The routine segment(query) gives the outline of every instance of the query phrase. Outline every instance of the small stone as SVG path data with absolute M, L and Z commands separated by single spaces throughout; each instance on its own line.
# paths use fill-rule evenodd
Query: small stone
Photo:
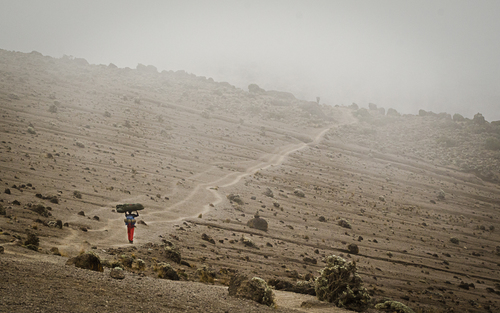
M 294 189 L 294 194 L 299 197 L 303 198 L 305 197 L 305 193 L 300 189 L 296 189 L 295 191 Z
M 344 219 L 340 219 L 338 223 L 339 226 L 346 228 L 351 229 L 352 227 L 348 221 Z
M 262 193 L 266 196 L 273 198 L 274 196 L 274 195 L 271 189 L 270 188 L 266 188 L 266 190 Z
M 350 244 L 349 244 L 347 248 L 348 248 L 349 253 L 354 254 L 358 254 L 359 252 L 359 248 L 356 244 L 352 243 Z
M 215 244 L 215 240 L 210 236 L 204 233 L 204 235 L 203 233 L 201 239 L 209 242 L 213 244 Z
M 451 242 L 458 245 L 460 242 L 458 238 L 452 237 L 451 239 L 450 237 L 450 242 Z

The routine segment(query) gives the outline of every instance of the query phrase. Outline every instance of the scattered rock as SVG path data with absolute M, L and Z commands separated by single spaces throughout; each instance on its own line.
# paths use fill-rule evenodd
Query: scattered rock
M 0 215 L 4 215 L 5 217 L 6 213 L 6 210 L 0 203 Z
M 227 199 L 240 205 L 243 205 L 244 203 L 242 199 L 241 199 L 239 195 L 235 194 L 229 194 L 228 196 L 227 194 Z
M 240 239 L 240 243 L 241 241 L 245 246 L 254 248 L 258 248 L 257 247 L 254 242 L 249 239 L 250 238 L 245 237 L 242 235 Z
M 68 260 L 65 265 L 75 265 L 75 266 L 83 269 L 87 269 L 95 271 L 103 272 L 103 267 L 100 260 L 99 256 L 91 252 L 88 252 L 81 254 L 73 258 L 68 259 Z
M 460 242 L 458 238 L 454 237 L 452 237 L 451 239 L 450 237 L 450 242 L 454 243 L 452 244 L 457 244 L 457 246 Z
M 463 289 L 468 290 L 471 288 L 474 288 L 475 290 L 475 285 L 472 283 L 466 283 L 462 281 L 461 281 L 459 285 L 458 286 L 458 287 Z
M 9 188 L 5 188 L 4 192 L 5 194 L 9 194 L 10 195 L 11 194 L 11 190 Z
M 321 216 L 317 219 L 321 222 L 326 222 L 326 218 L 323 216 Z
M 203 233 L 201 239 L 209 242 L 213 244 L 215 244 L 215 240 L 210 236 L 204 233 L 204 235 Z
M 299 197 L 303 198 L 305 197 L 305 193 L 300 189 L 296 189 L 295 191 L 294 189 L 294 194 Z
M 274 295 L 271 288 L 270 288 L 265 281 L 258 277 L 254 277 L 250 280 L 244 275 L 237 274 L 232 277 L 230 281 L 228 291 L 230 296 L 241 298 L 249 299 L 268 306 L 274 306 Z
M 4 247 L 2 246 L 0 246 L 0 254 L 3 254 L 4 252 Z
M 344 228 L 346 228 L 351 229 L 352 227 L 348 221 L 344 219 L 341 219 L 338 221 L 338 225 Z
M 303 259 L 304 262 L 312 264 L 317 264 L 317 260 L 315 258 L 305 257 Z
M 77 214 L 81 216 L 85 216 L 85 215 L 84 211 L 79 211 Z
M 125 274 L 123 269 L 119 267 L 114 267 L 116 268 L 111 269 L 110 273 L 110 277 L 112 278 L 121 280 L 125 278 Z
M 352 243 L 350 244 L 349 244 L 347 248 L 348 248 L 349 253 L 354 254 L 358 254 L 359 252 L 359 248 L 356 244 Z
M 75 190 L 73 193 L 73 196 L 78 199 L 82 199 L 82 195 L 79 191 Z
M 259 217 L 258 212 L 257 212 L 254 217 L 254 218 L 248 221 L 247 224 L 250 228 L 254 228 L 259 230 L 266 231 L 268 230 L 268 225 L 267 221 Z
M 265 188 L 267 189 L 263 192 L 263 196 L 264 194 L 265 196 L 273 198 L 274 196 L 274 195 L 271 189 L 269 188 Z

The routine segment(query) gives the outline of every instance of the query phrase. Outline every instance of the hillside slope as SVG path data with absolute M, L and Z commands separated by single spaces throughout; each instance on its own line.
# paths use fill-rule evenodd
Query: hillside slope
M 207 296 L 180 293 L 161 305 L 171 311 L 196 311 L 211 299 L 209 311 L 264 312 L 262 305 L 230 298 L 218 288 L 198 284 L 226 285 L 235 272 L 263 278 L 295 282 L 315 277 L 324 266 L 323 257 L 334 254 L 356 262 L 361 276 L 374 301 L 390 298 L 422 311 L 435 309 L 476 312 L 497 311 L 500 294 L 498 212 L 500 206 L 498 150 L 485 144 L 498 138 L 498 125 L 470 120 L 453 121 L 447 114 L 382 115 L 380 111 L 335 107 L 299 100 L 287 93 L 254 89 L 250 92 L 180 71 L 158 73 L 155 67 L 140 65 L 135 69 L 89 64 L 83 59 L 66 58 L 56 59 L 35 53 L 26 54 L 0 50 L 0 132 L 1 202 L 6 214 L 0 217 L 0 243 L 6 250 L 0 257 L 4 292 L 11 292 L 13 297 L 1 304 L 6 310 L 28 311 L 34 306 L 40 311 L 76 305 L 90 291 L 77 285 L 82 274 L 89 287 L 106 281 L 102 291 L 94 290 L 95 303 L 101 311 L 134 310 L 132 300 L 119 307 L 120 294 L 108 299 L 114 291 L 135 288 L 149 292 L 149 283 L 164 289 L 206 290 Z M 144 260 L 146 269 L 128 268 L 126 280 L 116 282 L 103 273 L 88 273 L 64 265 L 66 258 L 91 249 L 110 265 L 127 257 Z M 140 214 L 133 246 L 128 243 L 122 214 L 114 213 L 115 204 L 141 202 L 146 208 Z M 41 299 L 46 291 L 42 275 L 46 269 L 52 285 L 75 286 L 74 297 Z M 157 262 L 169 262 L 186 282 L 177 285 L 157 279 L 153 268 Z M 34 233 L 41 239 L 38 253 L 21 247 L 29 233 Z M 256 214 L 267 222 L 267 231 L 252 228 L 247 224 Z M 279 309 L 320 312 L 322 307 L 302 308 L 281 302 Z M 144 310 L 158 311 L 162 306 L 152 306 L 153 298 L 137 300 Z M 20 301 L 14 295 L 27 290 L 34 298 Z M 183 259 L 177 264 L 172 255 L 170 245 Z M 57 266 L 64 267 L 64 275 L 56 275 Z M 53 227 L 58 219 L 65 225 L 61 228 Z M 49 256 L 57 249 L 62 256 Z M 357 244 L 359 252 L 347 247 Z M 161 299 L 163 291 L 153 291 Z

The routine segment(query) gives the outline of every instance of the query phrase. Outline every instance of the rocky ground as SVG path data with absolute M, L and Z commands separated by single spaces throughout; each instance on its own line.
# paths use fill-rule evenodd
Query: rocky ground
M 236 272 L 283 285 L 314 279 L 325 265 L 323 258 L 335 254 L 357 263 L 358 271 L 374 303 L 390 299 L 404 303 L 417 312 L 497 312 L 500 305 L 499 167 L 500 151 L 496 145 L 500 135 L 498 123 L 428 112 L 402 116 L 392 110 L 381 112 L 381 108 L 334 107 L 300 100 L 288 93 L 251 88 L 251 92 L 180 71 L 158 73 L 155 67 L 138 65 L 137 69 L 121 69 L 111 65 L 90 65 L 83 59 L 68 57 L 56 59 L 34 52 L 27 54 L 0 50 L 0 181 L 4 186 L 0 191 L 0 228 L 2 297 L 0 312 L 103 311 L 115 312 L 158 311 L 252 312 L 279 311 L 332 312 L 333 307 L 305 295 L 274 290 L 278 308 L 272 309 L 252 301 L 229 297 L 225 287 Z M 114 212 L 116 204 L 141 202 L 147 209 L 140 212 L 134 244 L 128 243 L 122 214 Z M 95 272 L 66 265 L 67 259 L 89 250 L 100 256 L 105 272 Z M 157 268 L 162 261 L 171 265 L 181 280 L 159 279 Z M 110 277 L 110 268 L 118 265 L 125 269 L 124 280 Z

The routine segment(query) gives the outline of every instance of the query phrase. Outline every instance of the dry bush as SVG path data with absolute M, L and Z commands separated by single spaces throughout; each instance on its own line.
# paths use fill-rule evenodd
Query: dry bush
M 359 311 L 365 310 L 370 304 L 371 298 L 366 289 L 362 286 L 363 282 L 361 278 L 357 273 L 357 267 L 355 262 L 347 262 L 344 258 L 333 255 L 325 258 L 327 266 L 321 270 L 320 275 L 316 280 L 315 290 L 318 299 L 322 301 L 327 301 L 333 303 L 338 307 Z

